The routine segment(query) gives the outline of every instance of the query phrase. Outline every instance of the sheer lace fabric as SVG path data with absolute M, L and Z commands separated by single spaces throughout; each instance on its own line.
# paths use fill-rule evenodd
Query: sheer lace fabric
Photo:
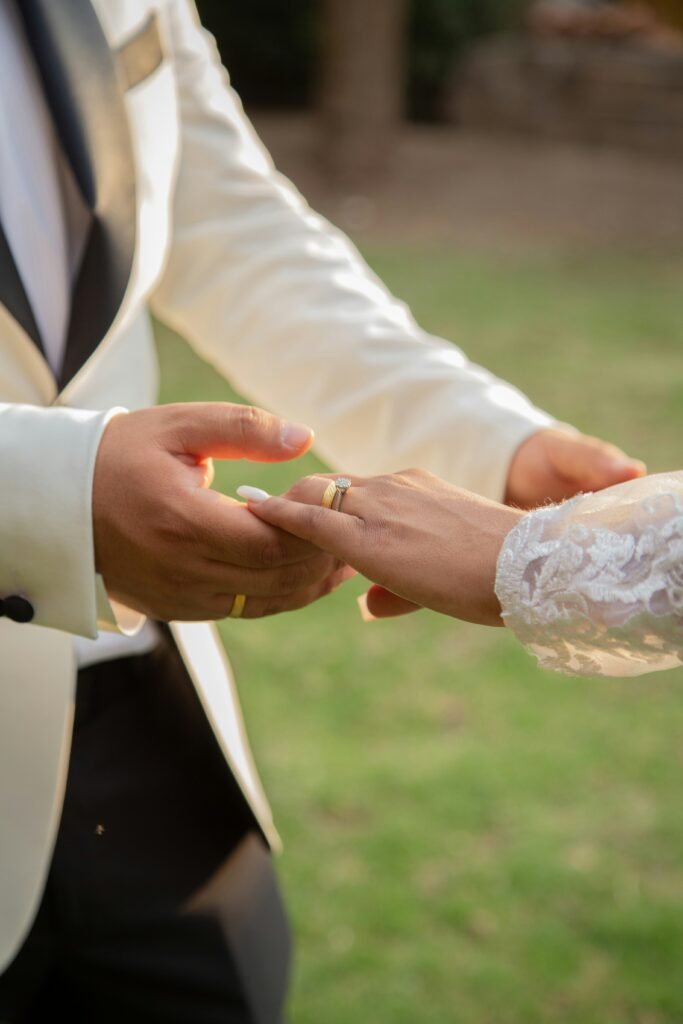
M 683 473 L 669 473 L 623 484 L 599 493 L 582 495 L 561 505 L 542 508 L 524 516 L 507 538 L 498 561 L 496 588 L 506 625 L 534 653 L 543 667 L 573 675 L 631 676 L 683 665 Z

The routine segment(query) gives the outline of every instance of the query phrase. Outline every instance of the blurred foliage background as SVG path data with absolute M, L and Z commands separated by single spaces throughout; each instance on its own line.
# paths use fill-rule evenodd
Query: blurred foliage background
M 299 941 L 291 1015 L 294 1024 L 444 1024 L 680 1024 L 683 1019 L 683 677 L 680 671 L 632 680 L 574 680 L 543 674 L 511 637 L 423 613 L 394 622 L 362 624 L 353 600 L 365 585 L 360 580 L 303 613 L 260 622 L 225 622 L 222 633 L 235 666 L 254 744 L 286 846 L 280 866 Z M 217 36 L 227 65 L 277 163 L 320 210 L 350 232 L 377 273 L 410 305 L 422 326 L 461 345 L 471 357 L 521 387 L 537 403 L 588 432 L 608 437 L 647 461 L 654 472 L 683 466 L 683 180 L 678 159 L 596 141 L 591 145 L 441 122 L 445 92 L 478 47 L 522 25 L 525 3 L 508 0 L 414 0 L 404 6 L 403 60 L 383 65 L 374 47 L 392 0 L 296 0 L 202 0 L 202 15 Z M 341 93 L 360 81 L 347 95 L 346 120 L 376 100 L 370 82 L 375 71 L 408 99 L 403 108 L 421 121 L 398 127 L 382 174 L 365 173 L 341 184 L 322 173 L 319 121 L 324 14 L 334 17 L 341 38 L 354 10 L 361 12 L 343 46 L 347 62 L 336 80 Z M 606 118 L 671 134 L 663 115 L 680 118 L 682 74 L 670 50 L 620 49 L 610 41 L 590 66 Z M 174 335 L 159 325 L 164 400 L 242 400 Z M 243 481 L 277 491 L 320 465 L 311 455 L 297 465 L 265 467 L 241 463 L 218 466 L 217 486 L 229 495 Z M 540 44 L 539 65 L 550 70 L 559 106 L 544 114 L 561 118 L 572 66 L 569 47 Z M 661 67 L 667 90 L 661 103 L 653 84 Z M 330 83 L 325 116 L 340 116 Z M 500 93 L 521 95 L 503 75 Z M 390 102 L 371 116 L 395 117 Z M 597 102 L 589 91 L 584 98 L 589 114 Z
M 229 68 L 235 85 L 247 103 L 257 106 L 293 108 L 313 103 L 319 69 L 319 43 L 325 4 L 319 0 L 298 0 L 290 4 L 275 0 L 199 0 L 202 19 L 218 39 L 225 62 Z M 433 119 L 439 116 L 442 89 L 470 41 L 488 34 L 521 26 L 529 0 L 408 0 L 406 106 L 413 117 Z

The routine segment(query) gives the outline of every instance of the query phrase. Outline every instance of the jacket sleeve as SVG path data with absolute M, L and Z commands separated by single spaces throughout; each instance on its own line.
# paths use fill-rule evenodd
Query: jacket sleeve
M 94 639 L 98 628 L 119 628 L 95 569 L 92 530 L 91 494 L 95 460 L 101 436 L 111 417 L 124 410 L 113 409 L 104 413 L 62 408 L 0 403 L 0 610 L 12 619 L 17 597 L 24 614 L 29 613 L 31 622 Z
M 420 329 L 406 307 L 390 295 L 345 236 L 311 211 L 292 185 L 277 173 L 230 86 L 211 37 L 201 29 L 193 0 L 170 0 L 171 45 L 179 96 L 181 127 L 181 159 L 174 201 L 172 245 L 166 270 L 151 300 L 154 312 L 178 331 L 249 399 L 315 428 L 320 455 L 333 466 L 367 475 L 416 465 L 495 500 L 502 498 L 510 460 L 522 440 L 553 421 L 515 389 L 469 361 L 457 347 Z

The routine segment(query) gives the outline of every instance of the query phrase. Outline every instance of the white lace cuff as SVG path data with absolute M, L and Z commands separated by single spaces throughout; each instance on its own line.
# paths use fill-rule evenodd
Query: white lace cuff
M 505 623 L 546 668 L 574 675 L 632 676 L 683 664 L 683 474 L 675 473 L 638 480 L 595 494 L 582 495 L 561 505 L 542 508 L 525 516 L 509 535 L 499 556 L 496 585 Z

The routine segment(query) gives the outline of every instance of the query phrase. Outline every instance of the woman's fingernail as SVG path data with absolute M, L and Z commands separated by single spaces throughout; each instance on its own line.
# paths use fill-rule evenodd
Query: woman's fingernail
M 241 497 L 249 501 L 256 503 L 260 503 L 268 500 L 271 496 L 268 492 L 262 489 L 246 485 L 242 485 L 237 488 L 237 494 Z
M 369 610 L 367 602 L 368 595 L 366 593 L 358 597 L 357 601 L 361 617 L 364 622 L 376 621 L 376 617 Z
M 307 426 L 303 424 L 288 423 L 284 423 L 282 429 L 281 437 L 284 445 L 293 450 L 298 450 L 311 442 L 313 438 L 313 431 Z

